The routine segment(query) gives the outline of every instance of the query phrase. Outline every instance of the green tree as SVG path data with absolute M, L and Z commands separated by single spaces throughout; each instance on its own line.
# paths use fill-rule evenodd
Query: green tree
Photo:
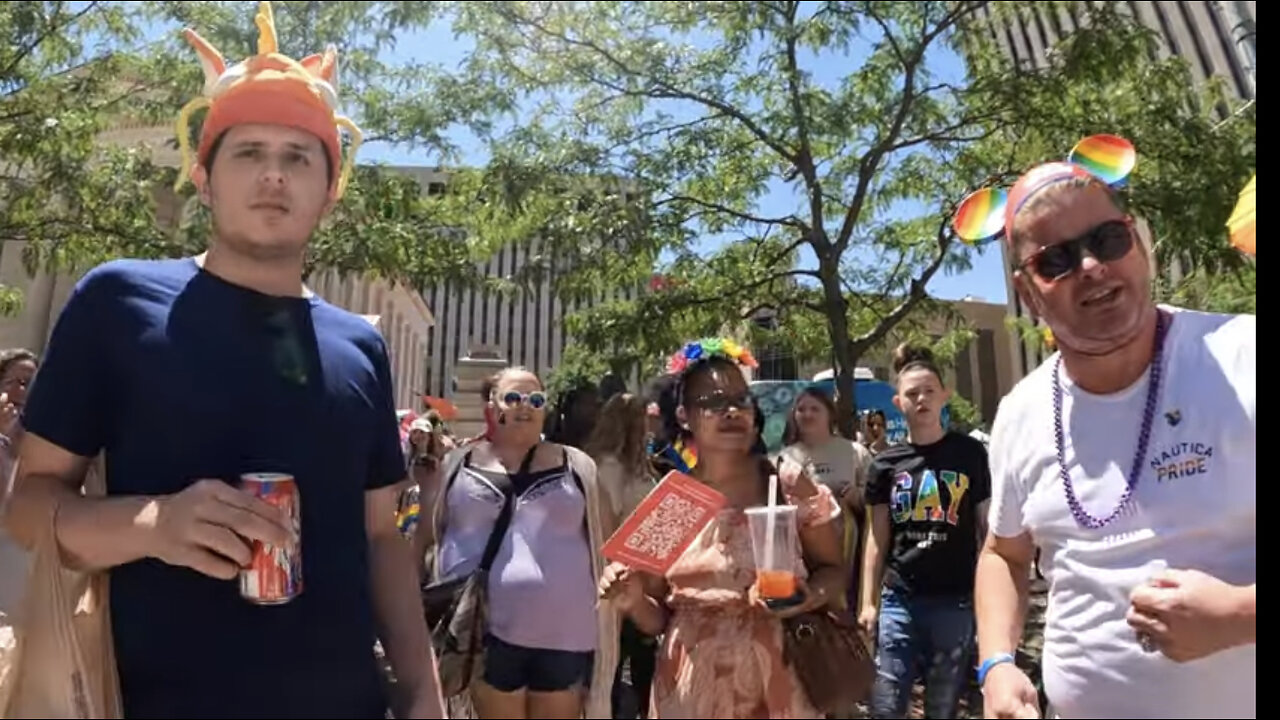
M 134 84 L 116 80 L 127 73 L 130 59 L 108 49 L 97 53 L 95 62 L 86 62 L 86 46 L 95 35 L 116 46 L 136 40 L 136 30 L 125 7 L 95 2 L 13 2 L 0 4 L 0 32 L 12 39 L 0 46 L 0 240 L 30 240 L 28 260 L 41 253 L 54 260 L 69 256 L 101 237 L 105 242 L 118 233 L 132 234 L 140 229 L 134 221 L 146 213 L 139 211 L 136 164 L 128 154 L 113 153 L 105 157 L 98 153 L 95 139 L 107 126 L 108 118 L 138 92 Z M 16 311 L 21 300 L 17 293 L 5 287 L 2 312 Z
M 520 92 L 538 107 L 506 144 L 527 157 L 558 163 L 557 171 L 568 175 L 625 178 L 646 201 L 645 230 L 611 262 L 598 256 L 572 274 L 579 286 L 604 288 L 643 283 L 660 260 L 662 275 L 678 280 L 632 300 L 602 303 L 570 324 L 582 362 L 601 352 L 614 364 L 651 364 L 685 337 L 737 327 L 763 310 L 786 314 L 778 333 L 833 358 L 845 419 L 853 420 L 853 369 L 859 355 L 879 342 L 926 298 L 925 285 L 941 269 L 963 267 L 965 254 L 950 252 L 954 240 L 938 207 L 937 182 L 951 171 L 921 161 L 979 137 L 994 111 L 967 103 L 963 91 L 933 74 L 928 57 L 947 49 L 956 24 L 981 3 L 820 3 L 772 2 L 581 3 L 510 2 L 461 5 L 459 27 L 477 40 L 471 71 Z M 822 63 L 849 66 L 852 72 L 832 84 L 814 79 L 814 67 Z M 772 190 L 794 194 L 786 207 L 765 209 L 761 202 Z M 904 220 L 895 206 L 924 199 L 929 205 Z M 710 238 L 725 243 L 713 254 L 701 251 Z
M 176 169 L 156 164 L 152 146 L 129 146 L 117 141 L 119 128 L 153 127 L 176 146 L 171 129 L 179 108 L 200 91 L 203 80 L 195 52 L 178 36 L 181 26 L 193 26 L 233 63 L 256 51 L 255 2 L 12 2 L 0 4 L 0 33 L 13 39 L 0 48 L 0 240 L 23 241 L 28 269 L 82 269 L 115 257 L 173 257 L 201 250 L 210 228 L 188 185 L 182 197 L 185 209 L 178 227 L 157 224 L 157 201 L 171 195 Z M 439 13 L 437 2 L 277 2 L 273 4 L 282 50 L 296 58 L 323 49 L 330 41 L 339 43 L 343 103 L 365 130 L 366 140 L 400 147 L 442 164 L 458 164 L 459 154 L 449 131 L 460 127 L 484 138 L 490 117 L 507 105 L 501 96 L 465 86 L 430 63 L 388 61 L 397 38 L 426 28 Z M 505 201 L 523 173 L 512 164 L 499 162 L 483 168 L 457 170 L 451 180 L 456 193 L 427 198 L 413 179 L 377 166 L 361 166 L 347 196 L 313 243 L 311 263 L 346 271 L 375 273 L 420 288 L 435 282 L 480 282 L 475 263 L 515 236 L 530 236 L 528 213 Z M 13 312 L 21 298 L 7 290 L 0 311 Z M 199 115 L 190 131 L 198 133 Z
M 1216 200 L 1189 209 L 1184 192 L 1192 185 L 1231 186 L 1241 167 L 1239 133 L 1213 131 L 1213 118 L 1196 100 L 1184 65 L 1155 59 L 1150 33 L 1108 8 L 1077 3 L 1094 28 L 1066 39 L 1045 71 L 1028 72 L 999 61 L 976 15 L 981 2 L 754 2 L 501 2 L 460 4 L 457 27 L 477 41 L 468 71 L 473 83 L 508 87 L 533 109 L 522 112 L 520 130 L 502 139 L 503 150 L 544 166 L 545 173 L 624 180 L 645 199 L 645 228 L 626 249 L 595 254 L 572 274 L 575 292 L 642 285 L 654 271 L 674 280 L 630 300 L 608 301 L 570 319 L 575 340 L 566 362 L 650 368 L 682 338 L 740 326 L 763 310 L 780 317 L 777 331 L 750 329 L 752 335 L 834 363 L 844 419 L 853 418 L 853 371 L 859 357 L 918 311 L 930 309 L 926 286 L 937 273 L 966 269 L 973 250 L 956 242 L 947 222 L 967 190 L 1013 178 L 1032 163 L 1063 156 L 1076 140 L 1098 131 L 1137 135 L 1143 155 L 1132 198 L 1173 248 L 1209 255 L 1206 226 L 1226 219 Z M 942 71 L 962 53 L 970 59 L 967 77 Z

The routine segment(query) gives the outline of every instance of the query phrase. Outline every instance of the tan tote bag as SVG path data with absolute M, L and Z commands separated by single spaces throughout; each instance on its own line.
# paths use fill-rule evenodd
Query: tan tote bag
M 14 645 L 0 655 L 0 718 L 113 719 L 123 717 L 108 607 L 108 572 L 83 573 L 62 567 L 52 513 L 32 553 L 30 570 L 14 632 Z M 100 456 L 87 474 L 84 491 L 91 496 L 105 496 L 104 467 Z

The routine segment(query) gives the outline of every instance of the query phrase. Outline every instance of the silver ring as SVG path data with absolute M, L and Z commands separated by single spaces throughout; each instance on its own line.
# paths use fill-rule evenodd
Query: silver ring
M 1148 634 L 1144 633 L 1140 633 L 1138 636 L 1139 643 L 1144 652 L 1149 653 L 1155 653 L 1158 649 L 1152 637 Z

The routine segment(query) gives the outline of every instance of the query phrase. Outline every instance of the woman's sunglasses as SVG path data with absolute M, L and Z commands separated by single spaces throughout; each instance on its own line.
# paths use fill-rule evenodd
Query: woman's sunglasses
M 526 405 L 532 409 L 537 410 L 544 408 L 548 402 L 546 396 L 543 392 L 537 391 L 526 394 L 512 391 L 499 395 L 499 400 L 502 405 L 506 407 L 514 407 L 522 404 Z
M 712 394 L 698 397 L 692 401 L 692 406 L 705 414 L 723 416 L 733 409 L 741 412 L 753 410 L 752 400 L 750 394 L 731 395 L 717 392 Z
M 1126 256 L 1133 249 L 1135 232 L 1132 218 L 1103 222 L 1079 237 L 1041 248 L 1022 261 L 1021 268 L 1031 267 L 1037 276 L 1048 282 L 1060 280 L 1079 269 L 1086 251 L 1101 263 L 1115 262 Z

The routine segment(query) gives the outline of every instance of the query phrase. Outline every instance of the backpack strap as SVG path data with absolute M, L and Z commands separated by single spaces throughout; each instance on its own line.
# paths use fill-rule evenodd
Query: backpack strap
M 490 570 L 508 530 L 514 509 L 515 491 L 515 478 L 522 479 L 528 475 L 535 455 L 541 443 L 530 448 L 523 460 L 514 478 L 509 475 L 502 475 L 495 479 L 504 497 L 503 507 L 491 531 L 478 569 L 486 572 Z

